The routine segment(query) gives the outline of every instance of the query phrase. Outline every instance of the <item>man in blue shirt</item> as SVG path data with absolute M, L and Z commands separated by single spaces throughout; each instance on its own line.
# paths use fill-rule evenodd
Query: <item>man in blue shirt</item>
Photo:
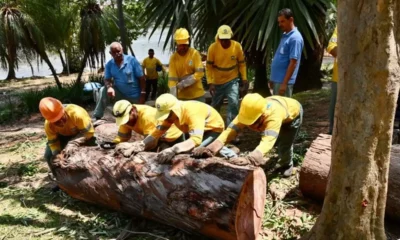
M 278 16 L 278 20 L 279 26 L 283 32 L 279 46 L 275 53 L 271 67 L 271 81 L 273 85 L 273 94 L 282 96 L 291 97 L 298 71 L 301 59 L 302 50 L 304 46 L 303 38 L 295 25 L 292 11 L 286 8 L 279 11 Z
M 132 103 L 136 103 L 145 104 L 145 79 L 142 68 L 140 64 L 135 57 L 128 55 L 124 55 L 122 45 L 117 42 L 113 42 L 110 47 L 110 54 L 114 58 L 107 62 L 105 69 L 105 86 L 100 89 L 100 96 L 98 100 L 93 114 L 96 119 L 99 119 L 103 117 L 105 109 L 110 98 L 116 101 L 121 100 L 127 100 Z

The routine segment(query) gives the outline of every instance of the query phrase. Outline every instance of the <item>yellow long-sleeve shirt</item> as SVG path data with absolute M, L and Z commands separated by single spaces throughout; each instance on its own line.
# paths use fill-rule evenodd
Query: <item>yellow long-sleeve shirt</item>
M 180 113 L 177 113 L 178 119 L 174 123 L 182 132 L 190 134 L 190 138 L 195 142 L 196 146 L 200 145 L 203 139 L 204 132 L 207 131 L 222 132 L 224 129 L 224 122 L 221 116 L 215 109 L 208 105 L 204 103 L 196 101 L 180 101 Z M 150 134 L 154 139 L 158 139 L 170 128 L 171 124 L 167 121 L 163 121 L 157 127 L 155 131 Z
M 163 66 L 162 66 L 162 63 L 157 58 L 153 57 L 153 58 L 148 57 L 143 60 L 142 66 L 146 73 L 147 79 L 158 79 L 158 73 L 156 69 L 157 65 L 159 65 L 163 67 L 162 68 L 163 71 L 165 71 Z
M 262 136 L 261 141 L 256 148 L 258 150 L 264 155 L 270 151 L 274 145 L 276 141 L 280 131 L 282 125 L 292 122 L 295 118 L 299 116 L 300 112 L 301 104 L 296 100 L 291 98 L 276 96 L 271 97 L 267 97 L 267 102 L 266 107 L 262 115 L 264 120 L 258 124 L 258 123 L 248 126 L 251 129 L 255 131 L 260 132 Z M 238 117 L 236 117 L 222 134 L 217 139 L 224 144 L 234 139 L 239 131 L 245 127 L 247 126 L 245 125 L 239 122 Z
M 336 27 L 332 36 L 330 40 L 327 48 L 327 52 L 330 53 L 336 46 L 337 48 L 337 27 Z M 334 62 L 333 70 L 332 81 L 337 82 L 338 80 L 338 68 L 337 57 L 335 57 Z
M 92 138 L 94 134 L 94 129 L 89 115 L 86 110 L 81 107 L 77 105 L 72 104 L 68 104 L 64 109 L 65 110 L 65 114 L 67 118 L 66 123 L 61 127 L 49 122 L 46 120 L 44 125 L 45 131 L 50 149 L 54 155 L 57 151 L 61 151 L 60 143 L 57 135 L 68 136 L 75 136 L 79 134 L 79 133 L 83 133 L 85 138 L 88 139 Z
M 133 127 L 129 125 L 125 124 L 120 126 L 118 132 L 118 136 L 112 141 L 116 143 L 124 142 L 128 141 L 131 137 L 132 130 L 139 134 L 146 136 L 153 132 L 156 128 L 156 122 L 155 117 L 157 109 L 150 106 L 144 105 L 133 105 L 136 107 L 138 114 L 138 119 Z M 159 139 L 167 142 L 172 142 L 179 138 L 183 133 L 174 125 Z
M 206 70 L 207 78 L 207 82 L 210 84 L 214 84 L 218 85 L 226 83 L 234 79 L 239 77 L 239 72 L 243 81 L 247 81 L 247 76 L 245 59 L 242 47 L 238 42 L 231 40 L 231 45 L 228 49 L 224 49 L 221 45 L 219 41 L 215 42 L 211 44 L 208 50 Z
M 199 52 L 193 48 L 189 48 L 189 49 L 185 56 L 180 56 L 177 52 L 173 54 L 170 58 L 169 67 L 168 86 L 171 88 L 176 86 L 180 80 L 188 75 L 194 74 L 195 83 L 185 88 L 178 91 L 178 99 L 183 99 L 187 100 L 194 99 L 200 97 L 204 95 L 204 90 L 201 79 L 204 75 L 204 68 L 201 61 L 201 57 Z

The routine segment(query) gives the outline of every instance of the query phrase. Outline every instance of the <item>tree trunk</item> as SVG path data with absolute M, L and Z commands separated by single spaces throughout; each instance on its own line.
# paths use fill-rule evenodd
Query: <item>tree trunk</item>
M 378 239 L 386 239 L 384 228 L 384 219 L 386 200 L 390 151 L 395 104 L 398 93 L 399 66 L 395 41 L 393 31 L 393 1 L 371 1 L 343 0 L 338 2 L 338 38 L 338 62 L 339 66 L 338 99 L 335 116 L 335 123 L 332 142 L 332 164 L 322 211 L 314 227 L 304 239 Z
M 81 81 L 81 77 L 82 79 L 83 72 L 86 66 L 87 61 L 89 56 L 89 53 L 85 53 L 84 57 L 82 61 L 81 66 L 77 79 L 76 84 L 79 84 Z
M 63 67 L 62 73 L 64 74 L 68 72 L 66 61 L 65 61 L 62 53 L 60 49 L 58 49 L 58 53 Z
M 50 60 L 48 57 L 46 52 L 44 52 L 41 57 L 42 57 L 42 59 L 46 62 L 49 67 L 51 71 L 55 81 L 59 89 L 62 89 L 62 86 L 57 74 L 57 73 Z
M 124 54 L 127 54 L 128 52 L 128 47 L 127 49 L 128 43 L 128 42 L 126 30 L 124 18 L 123 11 L 123 5 L 122 0 L 117 0 L 117 5 L 119 24 L 120 32 L 122 45 Z
M 304 196 L 312 198 L 319 201 L 323 201 L 325 194 L 329 175 L 329 171 L 331 164 L 331 135 L 320 134 L 310 147 L 307 152 L 302 165 L 300 173 L 299 186 Z M 388 192 L 386 206 L 386 216 L 400 220 L 400 204 L 399 206 L 400 198 L 400 145 L 392 145 L 391 152 L 391 157 L 389 171 Z
M 173 164 L 163 165 L 157 163 L 157 153 L 140 153 L 130 159 L 117 154 L 112 150 L 104 150 L 98 147 L 81 147 L 69 156 L 64 151 L 58 156 L 53 165 L 60 188 L 73 197 L 90 203 L 102 205 L 133 216 L 141 216 L 167 224 L 189 232 L 200 233 L 218 239 L 256 239 L 261 229 L 266 193 L 266 178 L 264 172 L 261 168 L 236 166 L 218 158 L 212 158 L 205 160 L 196 160 L 187 155 L 178 155 L 173 160 Z M 102 125 L 96 128 L 96 134 L 102 126 L 103 131 L 108 131 L 99 138 L 104 139 L 110 139 L 110 133 L 116 134 L 116 128 L 112 130 L 106 125 Z
M 135 56 L 134 52 L 130 44 L 128 46 L 132 56 Z
M 267 70 L 265 58 L 265 53 L 266 52 L 253 50 L 251 54 L 253 59 L 253 63 L 250 65 L 253 65 L 255 70 L 255 76 L 253 93 L 258 93 L 264 97 L 271 96 L 270 87 L 269 89 L 268 81 Z
M 13 63 L 9 61 L 8 64 L 8 73 L 6 79 L 7 80 L 15 79 L 16 77 L 15 68 L 14 70 L 15 66 L 14 63 Z

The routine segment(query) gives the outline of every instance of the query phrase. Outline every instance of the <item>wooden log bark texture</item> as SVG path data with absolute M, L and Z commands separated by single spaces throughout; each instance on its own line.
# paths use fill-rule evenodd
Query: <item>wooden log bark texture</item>
M 323 201 L 325 195 L 331 161 L 331 135 L 320 134 L 316 140 L 312 143 L 305 156 L 303 164 L 301 168 L 299 181 L 300 188 L 304 196 L 320 201 Z M 386 206 L 386 216 L 396 219 L 400 219 L 400 145 L 392 145 L 391 152 L 391 158 L 389 170 L 388 192 Z
M 69 155 L 62 151 L 53 163 L 57 181 L 61 189 L 73 197 L 87 202 L 104 206 L 134 216 L 141 216 L 161 222 L 189 232 L 198 233 L 217 239 L 257 239 L 261 229 L 266 193 L 266 178 L 262 168 L 237 166 L 228 163 L 222 159 L 214 158 L 203 160 L 194 159 L 186 154 L 179 155 L 174 158 L 171 164 L 166 165 L 158 164 L 155 153 L 146 152 L 140 153 L 130 158 L 126 158 L 116 153 L 112 150 L 106 150 L 99 147 L 81 147 Z M 106 127 L 102 124 L 104 130 L 111 131 L 112 126 Z M 100 129 L 96 128 L 97 134 Z

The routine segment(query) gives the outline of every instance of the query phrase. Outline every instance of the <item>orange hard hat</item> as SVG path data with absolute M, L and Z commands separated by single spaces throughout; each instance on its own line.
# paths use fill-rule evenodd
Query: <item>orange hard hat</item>
M 39 109 L 43 117 L 50 122 L 56 122 L 61 119 L 64 114 L 64 108 L 61 102 L 58 100 L 54 98 L 50 97 L 46 97 L 42 99 L 41 100 L 39 104 Z

